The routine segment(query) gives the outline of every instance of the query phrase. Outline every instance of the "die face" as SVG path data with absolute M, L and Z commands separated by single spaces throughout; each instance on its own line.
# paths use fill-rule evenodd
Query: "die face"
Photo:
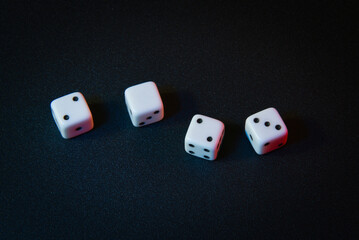
M 249 116 L 246 120 L 245 127 L 245 131 L 248 138 L 257 154 L 264 154 L 272 151 L 285 145 L 287 140 L 288 132 L 287 128 L 284 122 L 275 108 L 269 108 Z
M 222 142 L 224 134 L 225 129 L 224 124 L 220 121 L 216 119 L 208 117 L 203 115 L 197 114 L 192 119 L 186 134 L 185 139 L 185 151 L 190 154 L 207 160 L 214 160 L 217 158 L 218 152 Z
M 52 114 L 58 128 L 63 138 L 67 138 L 66 139 L 74 137 L 89 131 L 93 128 L 93 120 L 91 112 L 83 95 L 79 92 L 75 92 L 56 99 L 52 101 L 50 105 Z
M 132 124 L 136 127 L 139 127 L 151 124 L 159 121 L 163 119 L 164 115 L 164 109 L 161 97 L 155 83 L 150 81 L 130 87 L 125 90 L 125 100 Z

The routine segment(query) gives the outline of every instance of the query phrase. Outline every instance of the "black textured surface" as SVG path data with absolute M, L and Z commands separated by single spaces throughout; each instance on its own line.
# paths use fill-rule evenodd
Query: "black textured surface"
M 0 6 L 0 145 L 0 239 L 235 239 L 310 239 L 348 239 L 354 236 L 358 220 L 357 151 L 358 138 L 357 123 L 358 99 L 354 85 L 358 58 L 354 5 L 350 3 L 334 3 L 319 1 L 308 4 L 301 3 L 267 4 L 223 2 L 219 3 L 165 2 L 80 2 L 1 1 Z M 265 156 L 257 156 L 244 134 L 244 121 L 247 116 L 270 106 L 277 108 L 289 128 L 289 141 L 286 146 Z M 62 139 L 52 118 L 49 105 L 52 100 L 74 91 L 82 91 L 94 115 L 95 130 L 71 140 Z M 191 156 L 184 151 L 184 137 L 191 118 L 196 112 L 222 120 L 227 127 L 218 161 L 210 162 Z M 132 127 L 124 102 L 123 93 L 126 87 L 149 80 L 156 81 L 164 102 L 166 115 L 164 121 L 142 128 Z

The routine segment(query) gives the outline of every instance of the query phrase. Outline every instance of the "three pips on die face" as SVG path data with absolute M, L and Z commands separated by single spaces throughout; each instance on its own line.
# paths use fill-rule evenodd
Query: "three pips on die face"
M 249 140 L 257 154 L 264 154 L 279 148 L 286 144 L 288 135 L 288 131 L 286 126 L 278 112 L 275 108 L 267 108 L 248 117 L 245 122 L 245 131 Z M 91 130 L 94 126 L 92 115 L 84 96 L 79 92 L 75 92 L 53 100 L 50 105 L 53 117 L 60 132 L 63 138 L 67 139 L 75 137 Z M 216 160 L 224 136 L 225 128 L 223 122 L 213 118 L 199 114 L 193 116 L 186 134 L 184 143 L 186 152 L 194 156 L 209 160 Z M 151 81 L 132 86 L 125 90 L 125 101 L 132 124 L 136 127 L 142 127 L 162 120 L 164 116 L 164 106 L 158 88 L 154 82 Z

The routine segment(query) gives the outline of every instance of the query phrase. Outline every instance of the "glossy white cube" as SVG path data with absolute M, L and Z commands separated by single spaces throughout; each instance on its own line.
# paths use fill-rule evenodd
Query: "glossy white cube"
M 52 114 L 58 128 L 63 138 L 67 139 L 72 138 L 87 132 L 93 129 L 94 125 L 92 115 L 87 103 L 83 95 L 79 92 L 75 92 L 56 99 L 52 101 L 50 105 Z
M 245 131 L 249 140 L 257 154 L 265 154 L 281 147 L 285 145 L 287 141 L 288 133 L 287 127 L 278 112 L 275 108 L 268 108 L 264 110 L 250 116 L 246 119 L 245 126 Z
M 164 109 L 161 97 L 157 87 L 155 83 L 151 81 L 132 86 L 126 89 L 124 94 L 127 107 L 132 123 L 135 127 L 140 127 L 154 123 L 159 121 L 163 119 L 164 115 Z
M 223 138 L 225 130 L 224 124 L 220 121 L 216 119 L 202 115 L 198 114 L 193 117 L 191 121 L 185 137 L 185 151 L 190 154 L 207 160 L 215 160 L 217 157 Z

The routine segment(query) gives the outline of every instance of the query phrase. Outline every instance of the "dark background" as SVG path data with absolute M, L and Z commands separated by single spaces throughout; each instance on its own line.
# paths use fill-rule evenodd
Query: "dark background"
M 247 239 L 351 239 L 356 232 L 358 213 L 357 151 L 358 147 L 358 102 L 356 80 L 358 29 L 354 16 L 358 11 L 351 2 L 314 2 L 309 4 L 290 1 L 283 4 L 237 2 L 155 1 L 141 2 L 127 1 L 81 2 L 49 1 L 0 1 L 0 135 L 0 239 L 232 239 L 236 238 Z M 245 117 L 268 107 L 276 107 L 289 128 L 289 138 L 286 147 L 261 157 L 255 153 L 244 133 Z M 62 139 L 50 113 L 50 101 L 73 91 L 81 91 L 87 99 L 95 121 L 95 130 L 70 140 Z M 224 121 L 226 132 L 218 160 L 210 162 L 188 155 L 184 150 L 184 137 L 191 118 L 196 112 Z M 165 107 L 165 120 L 142 128 L 133 128 L 125 106 L 123 93 L 127 87 L 150 80 L 157 82 Z

